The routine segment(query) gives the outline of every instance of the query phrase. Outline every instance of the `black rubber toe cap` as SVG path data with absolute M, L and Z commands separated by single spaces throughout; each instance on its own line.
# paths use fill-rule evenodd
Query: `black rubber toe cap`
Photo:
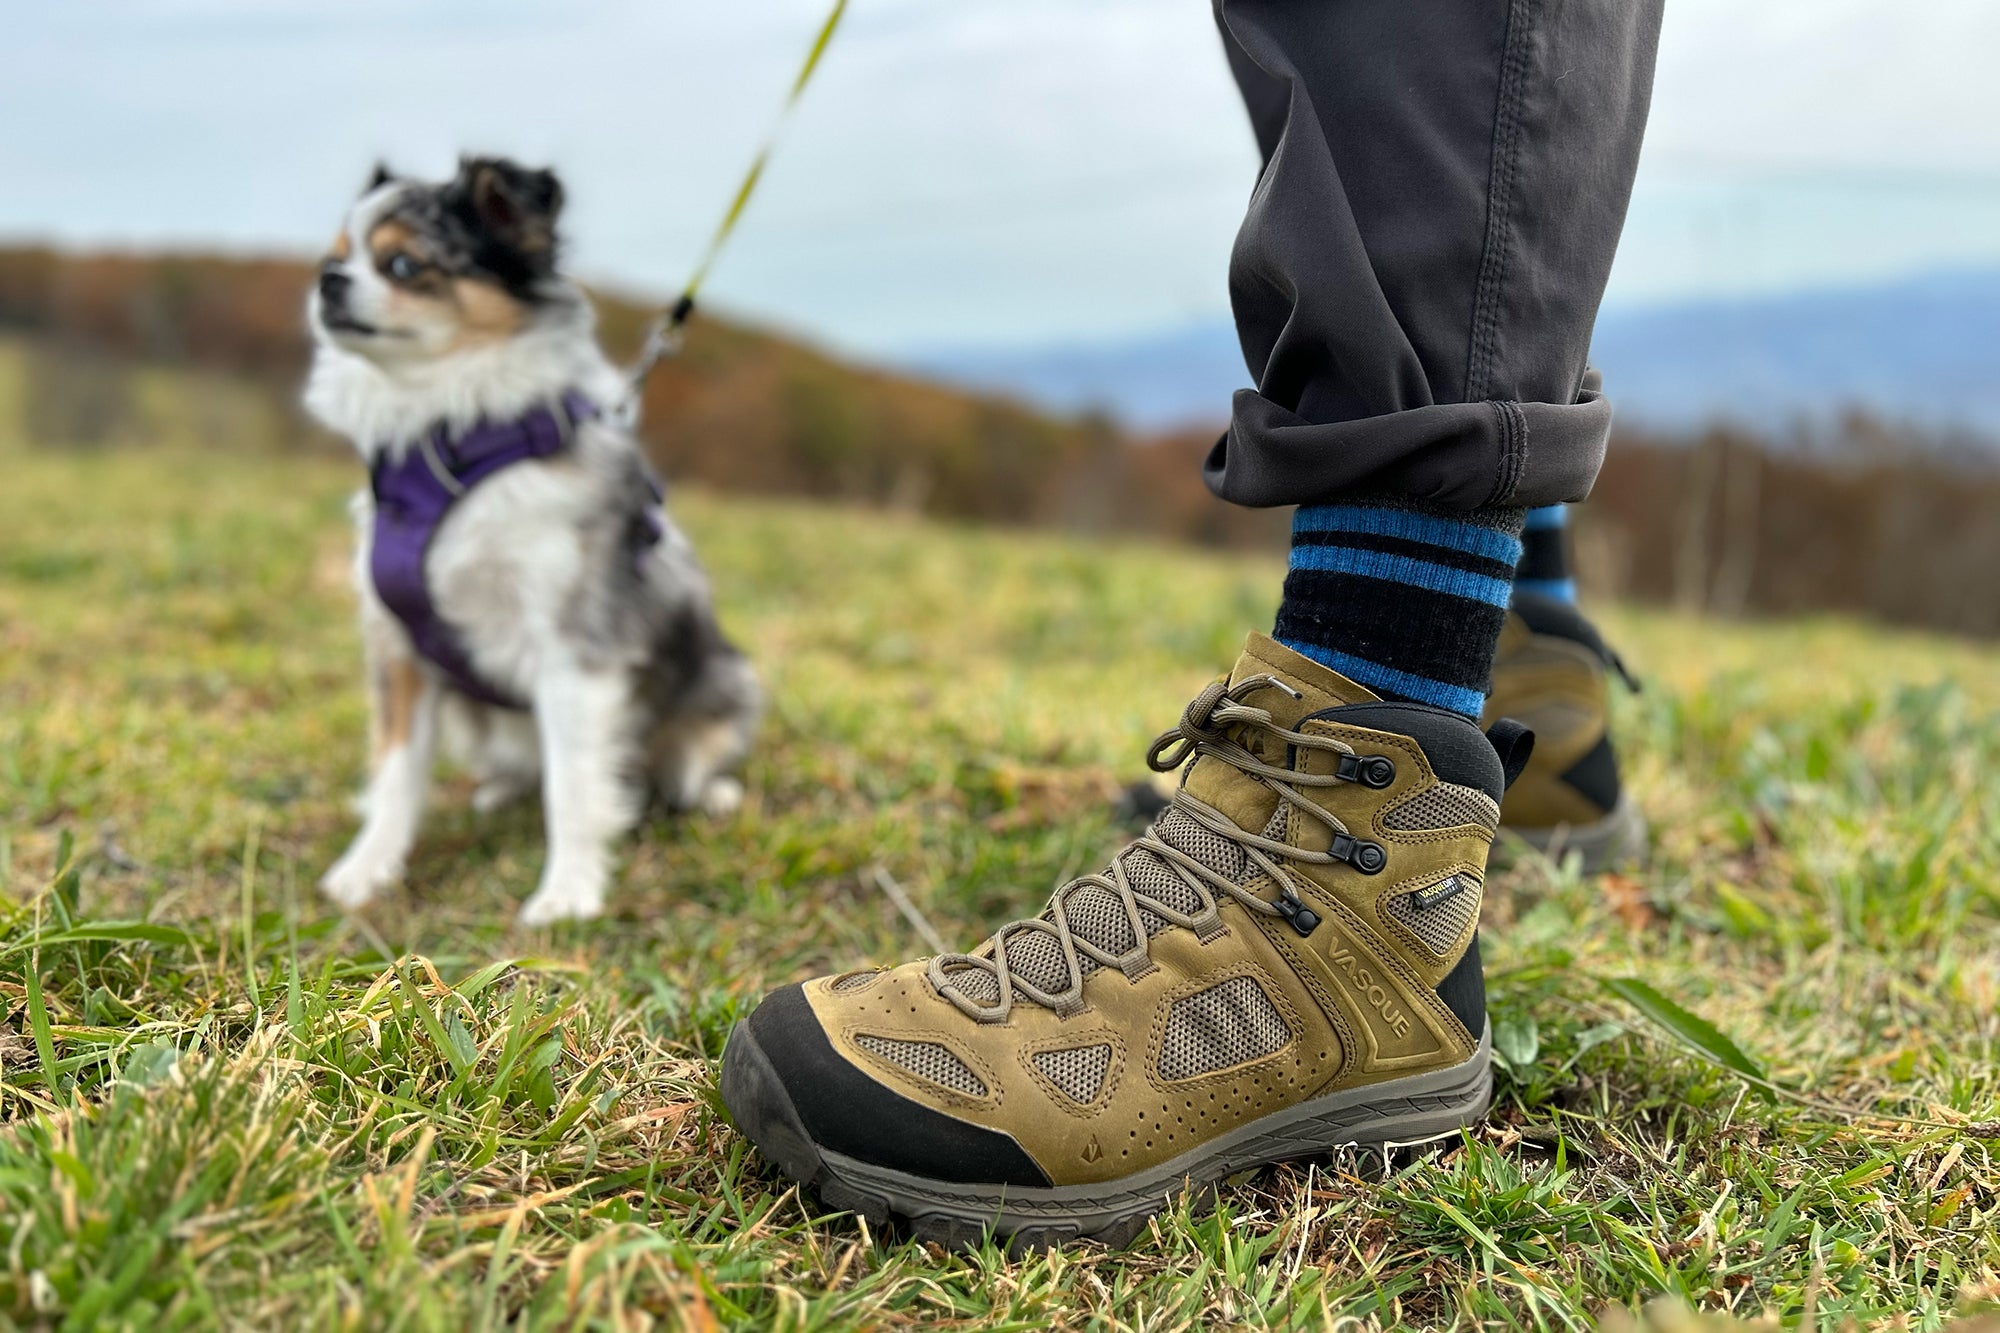
M 1051 1180 L 1010 1135 L 972 1125 L 897 1094 L 838 1054 L 826 1036 L 798 983 L 770 993 L 745 1024 L 801 1124 L 817 1146 L 854 1159 L 924 1177 L 960 1183 L 1047 1187 Z M 753 1108 L 732 1106 L 742 1128 L 756 1140 L 755 1128 L 741 1120 Z

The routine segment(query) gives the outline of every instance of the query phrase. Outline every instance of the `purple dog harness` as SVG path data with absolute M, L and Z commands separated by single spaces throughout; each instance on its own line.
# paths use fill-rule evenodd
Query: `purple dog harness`
M 485 681 L 474 668 L 459 635 L 436 611 L 425 576 L 425 560 L 431 543 L 450 509 L 479 483 L 515 463 L 554 456 L 567 448 L 576 424 L 599 414 L 596 405 L 572 389 L 552 405 L 539 406 L 518 419 L 496 423 L 483 419 L 455 440 L 438 425 L 395 460 L 384 454 L 370 472 L 375 509 L 370 554 L 370 573 L 379 598 L 403 623 L 417 652 L 447 675 L 457 690 L 486 703 L 520 710 L 525 702 Z

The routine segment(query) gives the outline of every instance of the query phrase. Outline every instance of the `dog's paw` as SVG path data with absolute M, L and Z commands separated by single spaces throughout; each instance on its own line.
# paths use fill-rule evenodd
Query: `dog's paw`
M 536 784 L 534 780 L 514 777 L 495 777 L 482 782 L 475 788 L 471 798 L 471 804 L 474 811 L 481 815 L 491 814 L 517 802 L 533 790 Z
M 518 915 L 519 924 L 528 927 L 537 927 L 567 920 L 580 921 L 593 919 L 601 915 L 603 908 L 603 889 L 601 883 L 589 884 L 546 876 L 544 882 L 523 905 Z
M 737 812 L 742 805 L 745 797 L 745 789 L 741 781 L 734 776 L 718 775 L 710 778 L 700 793 L 696 804 L 701 813 L 712 818 L 725 818 Z
M 351 849 L 328 870 L 319 882 L 320 893 L 347 910 L 358 909 L 372 899 L 382 890 L 400 881 L 405 869 L 400 861 L 384 859 Z

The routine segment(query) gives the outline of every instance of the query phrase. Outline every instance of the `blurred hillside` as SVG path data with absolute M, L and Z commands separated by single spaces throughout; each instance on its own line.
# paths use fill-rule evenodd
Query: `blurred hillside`
M 1243 511 L 1212 500 L 1199 479 L 1198 462 L 1214 440 L 1207 429 L 1140 438 L 1103 416 L 1053 414 L 1007 398 L 850 363 L 750 327 L 702 315 L 681 357 L 662 366 L 647 389 L 644 436 L 655 461 L 669 480 L 733 491 L 812 497 L 945 516 L 1278 549 L 1287 525 L 1284 511 Z M 1580 573 L 1588 591 L 1728 614 L 1844 612 L 1980 635 L 2000 634 L 2000 456 L 1958 436 L 1846 414 L 1778 434 L 1731 429 L 1620 438 L 1577 531 Z M 302 418 L 295 397 L 311 350 L 300 313 L 312 266 L 304 260 L 73 254 L 0 248 L 0 434 L 59 449 L 178 445 L 240 450 L 345 449 Z M 647 310 L 615 295 L 599 294 L 603 338 L 615 356 L 635 349 Z
M 1825 420 L 1830 411 L 1857 410 L 1945 435 L 1961 431 L 1991 449 L 2000 438 L 2000 377 L 1996 377 L 1996 347 L 2000 347 L 2000 270 L 1932 273 L 1866 286 L 1700 301 L 1610 312 L 1599 324 L 1591 350 L 1627 418 L 1653 429 L 1693 429 L 1718 418 L 1772 432 L 1801 420 Z
M 1591 360 L 1603 370 L 1621 421 L 1650 430 L 1691 431 L 1722 420 L 1765 432 L 1789 431 L 1801 422 L 1823 429 L 1851 410 L 1921 427 L 1940 436 L 1962 433 L 1970 446 L 2000 450 L 2000 382 L 1993 349 L 2000 346 L 2000 270 L 1928 274 L 1864 286 L 1705 299 L 1677 304 L 1606 309 L 1595 326 Z M 1066 346 L 947 349 L 920 354 L 912 364 L 952 384 L 1018 395 L 1056 411 L 1101 410 L 1144 430 L 1221 421 L 1232 392 L 1249 382 L 1232 323 L 1210 320 L 1126 340 Z
M 1202 444 L 1140 450 L 1103 422 L 1059 417 L 994 395 L 975 394 L 837 360 L 804 345 L 702 313 L 681 356 L 660 366 L 647 386 L 643 433 L 656 464 L 669 480 L 732 490 L 857 502 L 969 518 L 1131 532 L 1162 531 L 1206 541 L 1247 542 L 1284 530 L 1282 518 L 1212 504 L 1194 471 Z M 307 261 L 179 255 L 80 255 L 40 248 L 0 248 L 0 330 L 24 360 L 17 399 L 20 436 L 53 447 L 82 448 L 189 441 L 236 449 L 347 448 L 307 421 L 295 403 L 311 350 L 302 311 L 313 268 Z M 650 308 L 597 292 L 601 337 L 615 358 L 636 350 Z

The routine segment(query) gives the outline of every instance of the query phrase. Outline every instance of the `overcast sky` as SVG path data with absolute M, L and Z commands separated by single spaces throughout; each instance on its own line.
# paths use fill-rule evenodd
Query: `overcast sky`
M 462 147 L 557 164 L 571 193 L 572 263 L 588 276 L 661 292 L 678 286 L 762 133 L 821 13 L 821 0 L 410 0 L 6 0 L 0 51 L 0 238 L 317 251 L 378 154 L 405 171 L 444 172 Z M 710 287 L 714 302 L 852 350 L 896 356 L 935 346 L 1083 341 L 1161 329 L 1226 313 L 1223 265 L 1256 159 L 1202 0 L 854 0 L 848 21 Z M 1853 282 L 1926 269 L 2000 264 L 2000 4 L 1974 0 L 1670 0 L 1647 152 L 1610 300 L 1627 304 Z

